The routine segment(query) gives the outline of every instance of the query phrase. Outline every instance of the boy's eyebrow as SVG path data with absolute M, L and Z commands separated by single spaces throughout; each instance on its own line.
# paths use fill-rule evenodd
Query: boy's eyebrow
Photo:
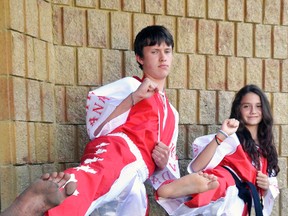
M 151 46 L 152 49 L 157 49 L 155 50 L 162 49 L 161 47 L 153 47 Z M 172 47 L 166 47 L 168 48 L 163 48 L 166 50 L 172 50 Z

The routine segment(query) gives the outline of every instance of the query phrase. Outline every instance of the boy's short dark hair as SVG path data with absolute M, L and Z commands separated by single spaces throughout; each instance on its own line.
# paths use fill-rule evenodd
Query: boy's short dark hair
M 164 42 L 169 46 L 174 47 L 174 42 L 173 37 L 169 31 L 168 29 L 163 26 L 157 25 L 151 25 L 153 26 L 148 26 L 142 29 L 137 35 L 134 42 L 134 50 L 135 54 L 142 58 L 144 57 L 143 54 L 143 48 L 147 46 L 153 46 L 157 44 L 159 45 L 163 42 Z M 142 65 L 139 64 L 139 65 L 142 70 Z

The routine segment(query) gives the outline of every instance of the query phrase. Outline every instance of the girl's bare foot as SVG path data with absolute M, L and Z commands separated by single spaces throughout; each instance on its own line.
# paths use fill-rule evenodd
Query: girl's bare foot
M 212 174 L 202 173 L 204 172 L 200 172 L 198 173 L 194 173 L 184 176 L 179 179 L 177 179 L 172 182 L 168 184 L 163 185 L 158 188 L 157 193 L 159 197 L 168 198 L 175 198 L 203 192 L 217 188 L 219 186 L 219 182 L 217 181 L 217 177 Z
M 70 174 L 65 173 L 61 172 L 56 172 L 49 174 L 45 174 L 34 182 L 16 198 L 14 202 L 0 215 L 3 216 L 11 216 L 9 215 L 18 216 L 29 216 L 33 215 L 37 216 L 41 216 L 48 210 L 62 203 L 68 196 L 72 195 L 76 188 L 76 182 L 71 182 L 67 183 L 70 178 Z

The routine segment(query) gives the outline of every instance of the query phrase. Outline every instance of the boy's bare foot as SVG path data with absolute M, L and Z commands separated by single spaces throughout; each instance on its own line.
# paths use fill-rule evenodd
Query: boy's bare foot
M 158 188 L 157 193 L 159 197 L 166 198 L 175 198 L 203 192 L 217 188 L 219 186 L 219 182 L 217 181 L 217 177 L 212 174 L 202 173 L 204 172 L 200 172 L 198 173 L 194 173 L 184 176 L 179 179 L 177 179 L 172 182 L 168 184 L 162 185 L 162 186 Z
M 32 215 L 37 216 L 41 216 L 48 210 L 60 204 L 69 196 L 73 194 L 77 187 L 76 182 L 71 182 L 67 183 L 70 178 L 70 174 L 65 173 L 61 172 L 55 172 L 50 174 L 46 173 L 42 177 L 38 179 L 34 182 L 18 196 L 15 200 L 0 216 L 11 216 L 9 215 L 18 216 L 30 216 Z

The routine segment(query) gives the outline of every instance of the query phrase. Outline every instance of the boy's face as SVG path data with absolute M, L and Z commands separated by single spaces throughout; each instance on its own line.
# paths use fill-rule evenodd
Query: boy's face
M 168 45 L 164 42 L 159 45 L 149 46 L 144 47 L 143 50 L 143 58 L 136 56 L 137 61 L 143 66 L 143 71 L 146 77 L 156 81 L 157 80 L 161 80 L 165 79 L 168 75 L 170 70 L 171 65 L 173 56 L 173 51 L 171 46 L 166 46 Z

